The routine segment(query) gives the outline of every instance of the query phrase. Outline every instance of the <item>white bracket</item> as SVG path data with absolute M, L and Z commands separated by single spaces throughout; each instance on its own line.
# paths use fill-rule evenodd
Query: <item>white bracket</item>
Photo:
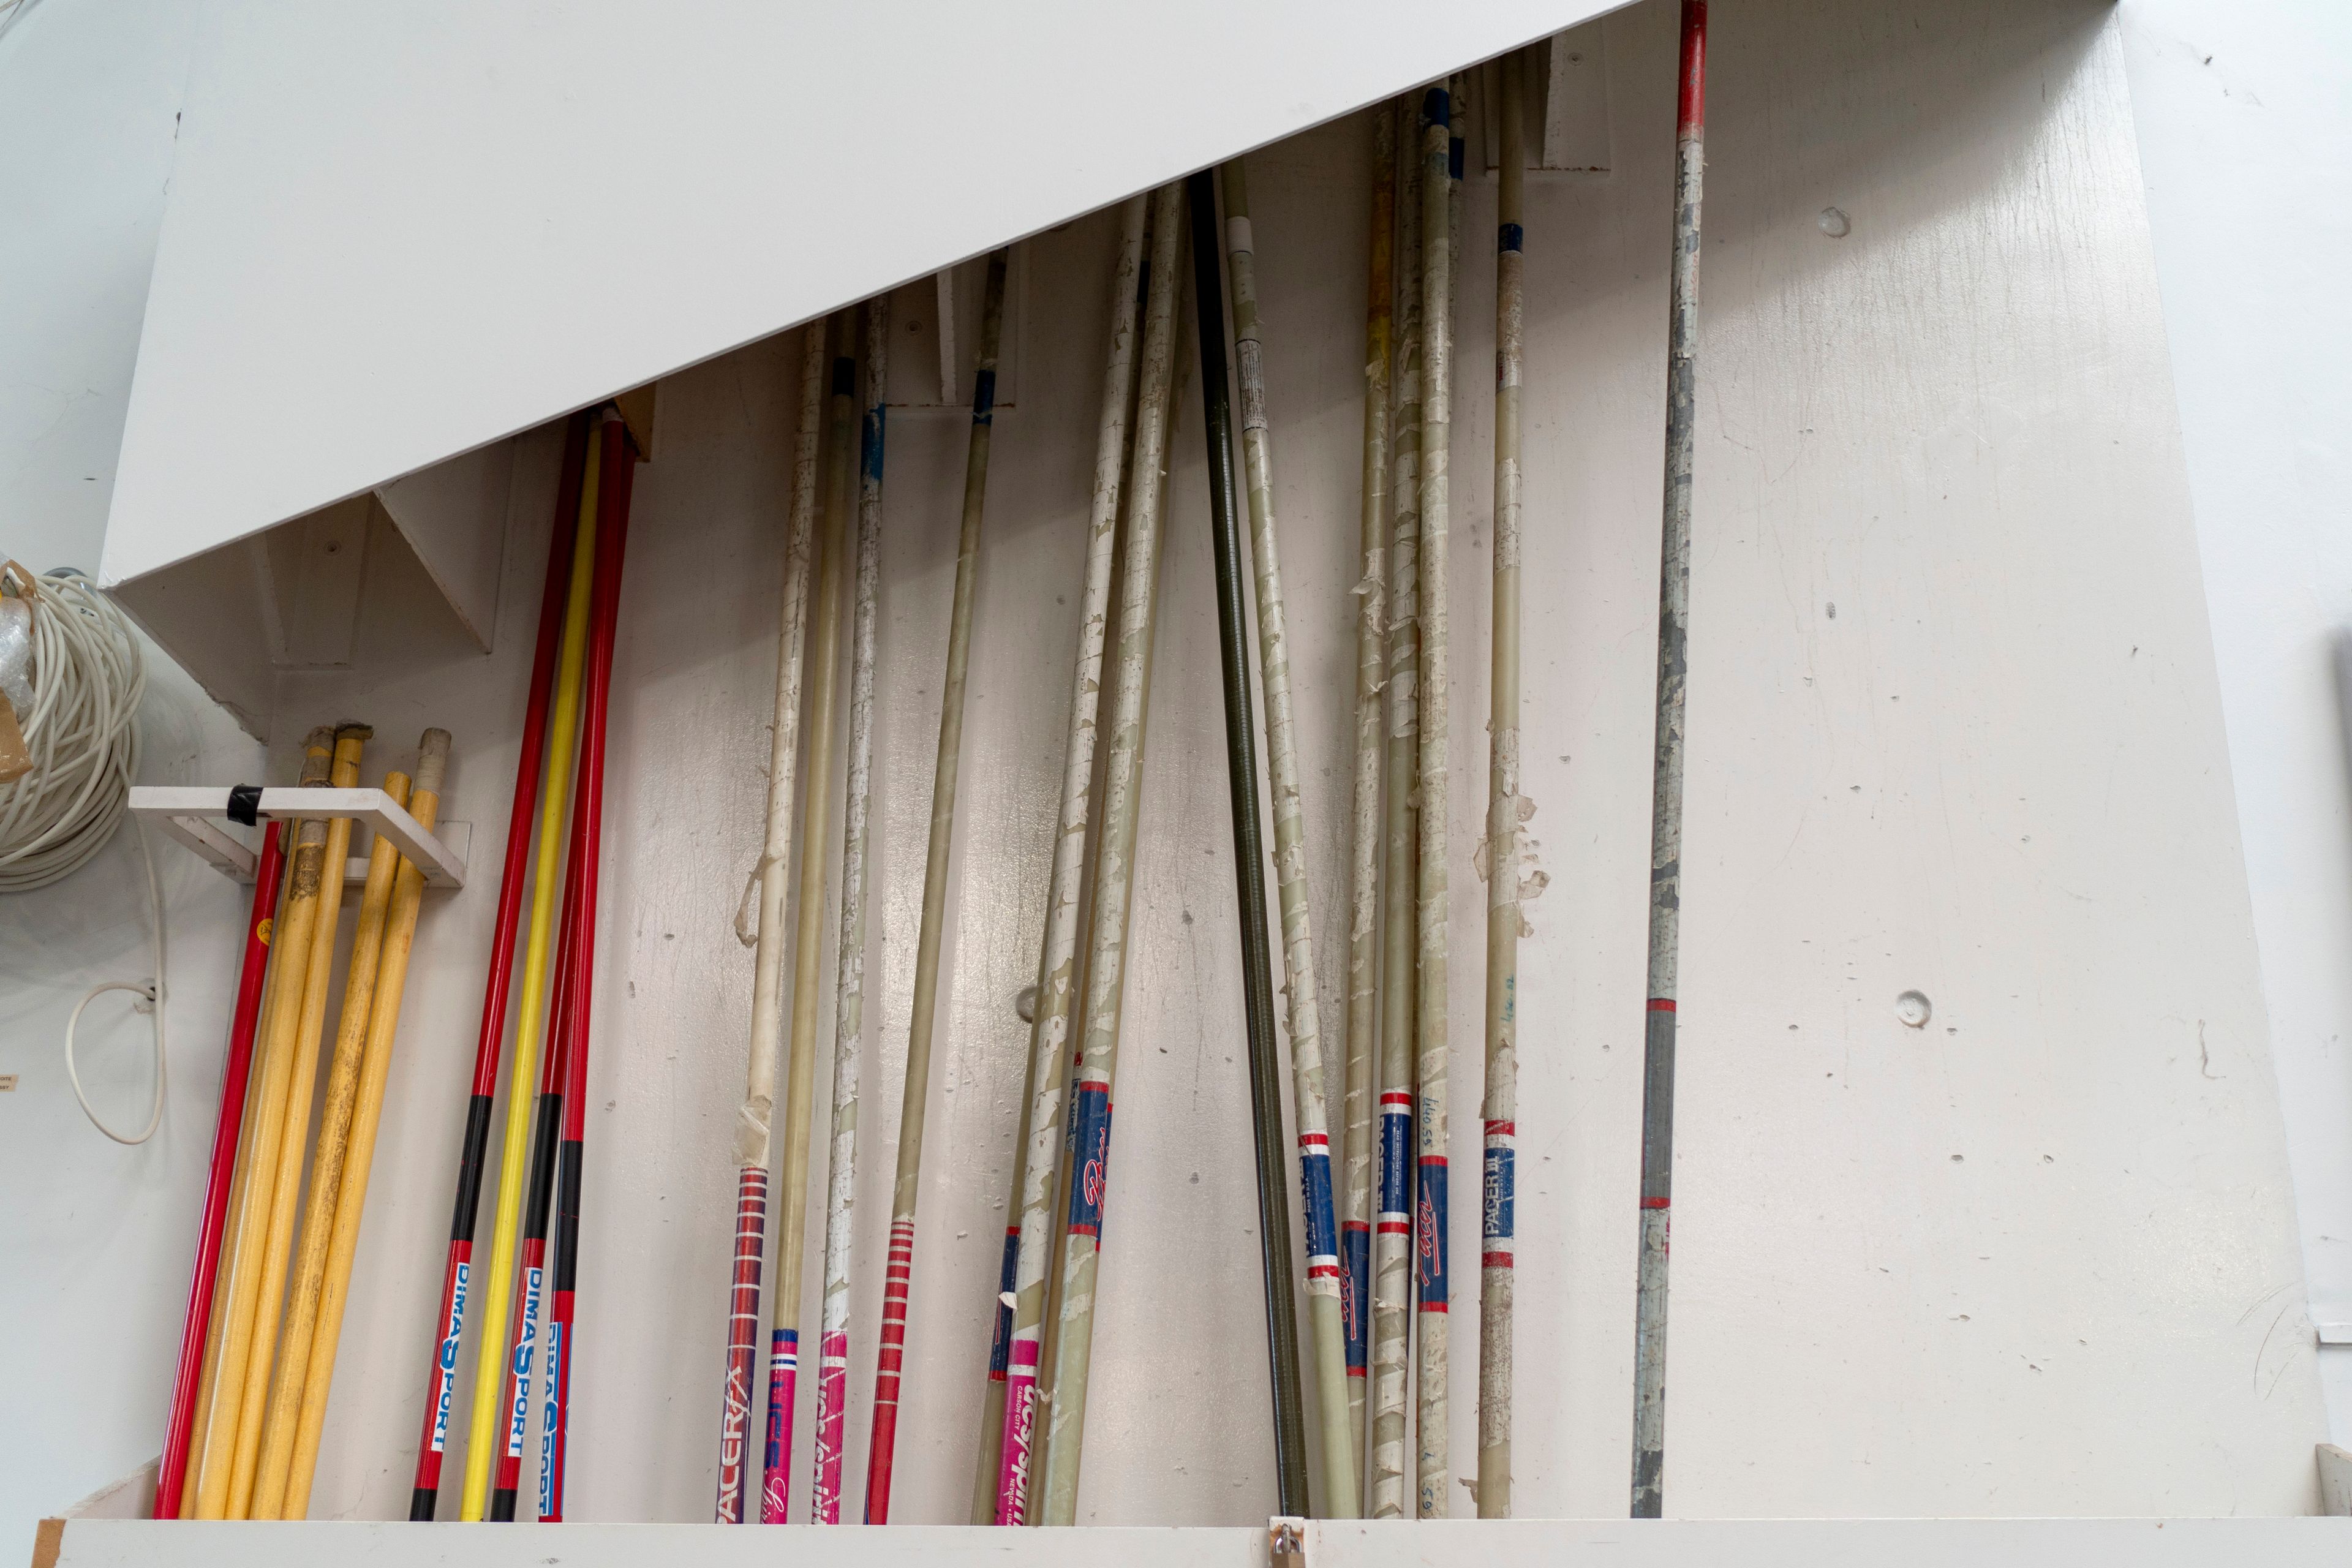
M 457 821 L 440 825 L 438 835 L 426 832 L 409 813 L 379 788 L 274 786 L 259 790 L 255 815 L 289 822 L 303 819 L 348 818 L 383 837 L 423 872 L 427 887 L 454 889 L 464 886 L 470 826 Z M 226 826 L 230 786 L 135 786 L 130 791 L 129 810 L 155 821 L 159 827 L 234 879 L 250 884 L 255 879 L 258 855 Z M 354 855 L 345 865 L 345 882 L 353 886 L 366 881 L 367 858 Z

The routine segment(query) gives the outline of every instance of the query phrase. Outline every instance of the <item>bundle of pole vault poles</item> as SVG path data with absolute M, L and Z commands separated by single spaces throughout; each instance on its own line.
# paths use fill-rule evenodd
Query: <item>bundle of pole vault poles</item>
M 535 1517 L 562 1518 L 584 1151 L 583 1110 L 591 1047 L 606 733 L 636 450 L 627 427 L 609 405 L 568 421 L 469 1091 L 463 1100 L 453 1218 L 438 1310 L 431 1329 L 410 1518 L 436 1519 L 452 1442 L 464 1432 L 460 1518 L 509 1520 L 517 1517 L 527 1441 L 535 1418 L 539 1432 Z M 476 1253 L 477 1226 L 510 1016 L 513 1040 L 488 1264 Z M 458 1368 L 470 1329 L 478 1367 L 469 1413 L 457 1409 Z
M 1527 873 L 1518 787 L 1528 50 L 1377 108 L 1368 117 L 1369 216 L 1361 486 L 1348 582 L 1337 586 L 1353 637 L 1343 882 L 1321 907 L 1346 910 L 1343 1005 L 1318 994 L 1300 721 L 1281 545 L 1321 522 L 1276 514 L 1281 302 L 1262 290 L 1248 168 L 1242 159 L 1131 198 L 1117 210 L 1074 661 L 968 1517 L 976 1524 L 1075 1523 L 1111 1167 L 1164 540 L 1205 521 L 1215 590 L 1277 1508 L 1286 1515 L 1443 1518 L 1451 1512 L 1450 538 L 1468 87 L 1496 88 L 1479 108 L 1497 174 L 1487 796 L 1475 858 L 1486 890 L 1477 1316 L 1476 1510 L 1510 1513 L 1517 1134 L 1517 951 Z M 736 931 L 752 953 L 745 1091 L 733 1128 L 716 1519 L 840 1523 L 846 1495 L 853 1338 L 866 1331 L 875 1364 L 861 1517 L 890 1521 L 1009 256 L 988 257 L 975 356 L 953 588 L 926 613 L 947 626 L 890 1214 L 877 1300 L 852 1300 L 866 1001 L 869 821 L 877 718 L 888 297 L 801 329 L 766 803 Z M 472 1079 L 465 1099 L 440 1309 L 430 1339 L 411 1518 L 435 1519 L 453 1447 L 465 1520 L 562 1519 L 612 675 L 635 462 L 633 437 L 614 407 L 567 423 Z M 339 1025 L 323 1045 L 351 824 L 326 817 L 268 825 L 157 1501 L 157 1517 L 300 1518 L 307 1507 L 424 877 L 380 839 L 365 865 Z M 1704 52 L 1704 0 L 1684 0 L 1660 617 L 1632 1511 L 1661 1512 L 1669 1185 Z M 1187 375 L 1197 372 L 1206 446 L 1206 518 L 1171 516 L 1172 441 Z M 436 820 L 449 738 L 433 730 L 384 790 L 429 829 Z M 822 1241 L 807 1481 L 795 1479 L 804 1258 Z M 301 783 L 356 784 L 364 725 L 315 731 Z M 822 1221 L 810 1214 L 819 1036 L 833 1004 Z M 495 1194 L 490 1246 L 475 1248 L 486 1184 Z M 471 1405 L 458 1408 L 459 1365 L 475 1357 Z
M 308 1511 L 425 883 L 424 873 L 378 834 L 367 854 L 335 1031 L 321 1087 L 320 1074 L 353 827 L 351 817 L 271 819 L 263 832 L 226 1055 L 222 1096 L 152 1513 L 159 1519 L 302 1519 Z M 450 752 L 449 732 L 432 728 L 419 740 L 414 769 L 383 773 L 383 793 L 428 833 L 435 827 Z M 351 722 L 314 729 L 304 742 L 299 784 L 346 789 L 360 785 L 369 728 Z M 232 791 L 231 818 L 257 827 L 258 788 Z
M 1255 236 L 1242 159 L 1188 181 L 1266 1285 L 1278 1501 L 1284 1514 L 1451 1515 L 1449 1258 L 1449 481 L 1467 74 L 1372 114 L 1366 398 L 1356 602 L 1347 992 L 1338 1072 L 1328 1079 L 1307 886 Z M 1171 230 L 1181 223 L 1172 190 L 1124 206 L 1087 558 L 1085 607 L 971 1522 L 1074 1523 L 1103 1217 L 1176 321 Z M 1502 58 L 1489 116 L 1496 195 L 1496 380 L 1488 768 L 1478 876 L 1486 882 L 1475 1429 L 1479 1516 L 1510 1515 L 1519 939 L 1531 873 L 1521 833 L 1532 803 L 1518 791 L 1528 52 Z M 1657 1514 L 1705 6 L 1685 6 L 1660 655 L 1633 1514 Z M 1248 637 L 1252 608 L 1269 781 L 1306 1273 L 1311 1414 L 1303 1399 L 1292 1315 Z M 1232 308 L 1248 523 L 1245 558 L 1234 485 L 1224 291 Z M 1110 754 L 1101 771 L 1101 823 L 1089 823 L 1099 695 L 1111 691 Z M 1103 679 L 1112 555 L 1124 581 L 1112 677 Z M 1331 1096 L 1337 1096 L 1341 1163 L 1331 1162 Z M 1082 907 L 1092 918 L 1085 952 L 1074 942 Z
M 887 297 L 801 329 L 798 413 L 787 521 L 767 805 L 760 855 L 746 888 L 737 934 L 755 951 L 746 1085 L 733 1138 L 737 1175 L 719 1415 L 718 1522 L 782 1523 L 791 1518 L 810 1160 L 828 886 L 838 890 L 832 1077 L 810 1519 L 840 1522 L 848 1405 L 849 1297 L 865 1021 L 866 890 L 876 707 L 889 319 Z M 917 991 L 927 1001 L 936 984 L 971 615 L 983 506 L 1006 258 L 990 258 L 940 747 Z M 894 1226 L 890 1280 L 877 1340 L 884 1383 L 897 1379 L 911 1252 L 895 1240 L 912 1232 L 911 1211 Z M 908 1097 L 917 1104 L 900 1156 L 920 1158 L 920 1102 L 930 1023 L 919 1007 L 910 1052 Z M 886 1511 L 893 1403 L 877 1391 L 872 1456 Z M 849 606 L 845 757 L 836 762 L 845 599 Z M 763 1304 L 770 1325 L 765 1422 L 760 1426 L 755 1371 Z M 843 825 L 838 883 L 827 874 L 835 798 Z M 782 1137 L 775 1125 L 780 1075 L 783 1092 Z M 772 1243 L 777 1259 L 772 1284 L 763 1268 Z M 874 1510 L 878 1490 L 869 1477 L 867 1510 Z

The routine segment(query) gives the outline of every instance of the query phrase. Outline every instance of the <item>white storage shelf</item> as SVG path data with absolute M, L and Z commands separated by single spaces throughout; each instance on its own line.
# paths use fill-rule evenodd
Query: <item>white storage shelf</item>
M 2336 1568 L 2352 1558 L 2352 1518 L 2222 1520 L 1530 1521 L 1387 1523 L 1307 1521 L 1294 1538 L 1297 1551 L 1276 1553 L 1268 1530 L 1245 1527 L 1004 1531 L 964 1525 L 930 1528 L 584 1524 L 502 1526 L 331 1522 L 187 1524 L 81 1520 L 45 1524 L 33 1568 L 307 1568 L 320 1563 L 345 1568 L 515 1568 L 560 1563 L 565 1568 L 640 1568 L 646 1563 L 727 1568 L 992 1568 L 1013 1558 L 1032 1568 L 1417 1568 L 1433 1563 L 1530 1568 L 1589 1562 L 1623 1568 L 2072 1568 L 2087 1563 L 2129 1563 L 2148 1568 L 2221 1568 L 2259 1562 L 2268 1568 Z
M 425 831 L 415 817 L 380 788 L 330 788 L 272 785 L 260 790 L 253 805 L 256 817 L 278 820 L 346 818 L 383 837 L 422 869 L 427 887 L 455 891 L 464 886 L 470 825 L 458 822 L 441 824 L 437 833 Z M 235 879 L 250 884 L 255 879 L 258 854 L 226 826 L 233 786 L 134 786 L 130 793 L 129 808 Z M 357 854 L 346 861 L 346 882 L 354 885 L 366 881 L 367 858 Z

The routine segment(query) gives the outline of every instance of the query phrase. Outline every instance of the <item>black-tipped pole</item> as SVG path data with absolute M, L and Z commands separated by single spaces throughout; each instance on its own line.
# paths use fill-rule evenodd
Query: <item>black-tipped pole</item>
M 1308 1506 L 1305 1435 L 1295 1316 L 1294 1286 L 1264 867 L 1255 734 L 1247 649 L 1246 583 L 1238 529 L 1217 198 L 1212 172 L 1192 174 L 1188 182 L 1232 812 L 1234 837 L 1246 1028 L 1280 1514 L 1304 1517 Z

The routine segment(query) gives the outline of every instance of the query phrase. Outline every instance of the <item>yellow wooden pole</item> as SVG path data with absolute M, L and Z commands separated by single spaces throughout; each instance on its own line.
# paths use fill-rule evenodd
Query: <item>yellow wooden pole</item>
M 404 990 L 424 888 L 423 871 L 404 858 L 400 860 L 383 940 L 382 955 L 365 1036 L 364 1056 L 319 1304 L 316 1333 L 310 1344 L 283 1512 L 288 1520 L 306 1517 L 349 1287 Z M 451 738 L 446 731 L 430 728 L 422 737 L 413 794 L 406 803 L 411 815 L 426 831 L 434 830 Z
M 347 1150 L 384 930 L 399 855 L 390 841 L 380 833 L 375 837 L 346 975 L 342 1006 L 315 1148 L 295 1266 L 295 1276 L 263 1430 L 261 1456 L 251 1512 L 254 1517 L 277 1518 L 282 1514 L 299 1414 Z M 387 775 L 383 788 L 396 805 L 407 805 L 409 780 L 396 771 Z
M 267 1210 L 268 1222 L 258 1282 L 252 1341 L 238 1406 L 227 1518 L 248 1519 L 258 1477 L 262 1434 L 301 1184 L 301 1170 L 328 999 L 352 826 L 348 817 L 331 820 L 327 826 L 315 920 L 311 929 L 289 1088 Z M 347 724 L 337 729 L 329 784 L 337 789 L 357 786 L 363 745 L 372 733 L 365 726 Z
M 260 1092 L 254 1100 L 246 1178 L 235 1207 L 235 1224 L 228 1247 L 229 1289 L 215 1298 L 226 1326 L 211 1399 L 204 1416 L 196 1467 L 199 1476 L 194 1518 L 216 1520 L 227 1517 L 237 1415 L 254 1335 L 265 1219 L 292 1075 L 294 1047 L 305 986 L 310 934 L 318 912 L 327 835 L 324 820 L 307 820 L 298 829 L 289 890 L 273 935 L 275 977 L 262 1049 Z M 328 783 L 334 742 L 332 727 L 320 727 L 308 737 L 300 784 L 319 788 Z
M 525 1183 L 524 1179 L 562 860 L 562 842 L 574 757 L 594 559 L 599 468 L 592 441 L 582 484 L 573 565 L 561 643 L 538 838 L 530 920 L 499 1164 L 499 1197 L 481 1311 L 473 1320 L 483 1327 L 468 1436 L 460 1518 L 468 1521 L 485 1518 L 499 1420 L 509 1312 Z

